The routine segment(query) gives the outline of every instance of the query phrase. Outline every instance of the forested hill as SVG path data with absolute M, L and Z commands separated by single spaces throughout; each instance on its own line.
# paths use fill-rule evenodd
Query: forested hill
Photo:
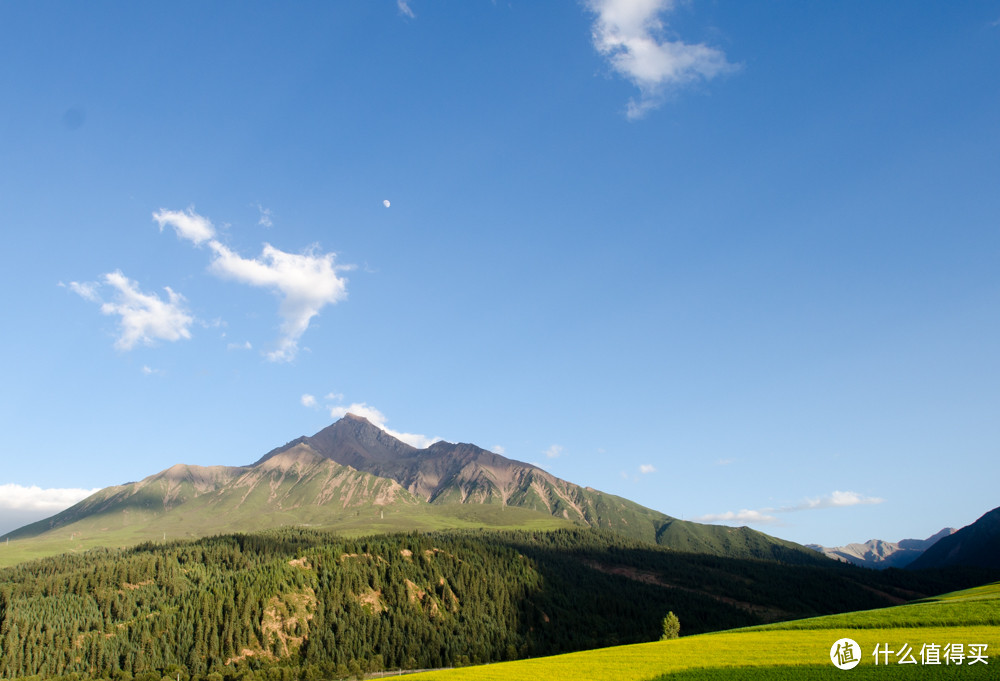
M 659 638 L 661 620 L 668 610 L 679 615 L 683 634 L 880 606 L 997 579 L 997 571 L 874 572 L 831 563 L 827 566 L 799 566 L 680 553 L 604 532 L 580 529 L 551 532 L 492 532 L 385 535 L 353 540 L 317 531 L 286 530 L 58 556 L 0 570 L 0 678 L 73 675 L 76 680 L 91 677 L 156 681 L 161 678 L 268 680 L 335 678 L 366 670 L 447 666 L 541 655 Z

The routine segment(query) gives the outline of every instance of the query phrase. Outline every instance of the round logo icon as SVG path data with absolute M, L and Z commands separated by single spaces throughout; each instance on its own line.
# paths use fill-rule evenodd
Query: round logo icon
M 834 643 L 830 650 L 830 657 L 833 664 L 838 668 L 844 670 L 853 668 L 860 662 L 861 656 L 861 649 L 858 643 L 849 638 L 842 638 Z

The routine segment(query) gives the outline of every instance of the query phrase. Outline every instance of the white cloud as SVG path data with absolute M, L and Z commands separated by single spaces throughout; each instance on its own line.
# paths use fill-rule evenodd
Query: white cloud
M 494 453 L 500 455 L 504 455 L 505 453 L 505 448 L 500 445 L 496 445 L 490 450 Z
M 331 392 L 326 395 L 323 399 L 330 401 L 341 401 L 344 399 L 344 395 L 341 393 L 335 393 Z
M 0 488 L 0 535 L 49 517 L 65 509 L 99 490 L 69 489 L 43 489 L 36 486 L 29 487 L 13 484 L 2 484 Z
M 180 237 L 199 245 L 206 242 L 214 253 L 210 269 L 218 276 L 254 286 L 271 289 L 280 295 L 279 314 L 283 320 L 276 349 L 266 354 L 271 361 L 291 361 L 298 351 L 298 341 L 307 329 L 312 318 L 316 316 L 324 306 L 346 299 L 346 279 L 338 274 L 353 267 L 335 265 L 335 253 L 318 253 L 312 248 L 297 254 L 285 252 L 265 243 L 261 255 L 255 259 L 244 258 L 214 238 L 216 231 L 211 222 L 190 208 L 186 211 L 172 211 L 163 209 L 152 215 L 162 230 L 165 225 L 171 225 Z M 270 212 L 258 204 L 261 215 L 260 224 L 270 225 Z
M 115 345 L 119 349 L 130 350 L 138 343 L 149 345 L 158 339 L 172 341 L 191 338 L 190 327 L 194 320 L 185 310 L 183 305 L 184 297 L 165 286 L 168 298 L 166 302 L 155 294 L 146 294 L 139 290 L 137 283 L 127 278 L 120 270 L 104 275 L 105 283 L 116 291 L 115 300 L 101 304 L 101 312 L 105 315 L 120 315 L 121 333 Z
M 627 113 L 630 119 L 638 119 L 661 104 L 666 89 L 701 79 L 708 80 L 735 67 L 727 61 L 723 52 L 703 44 L 690 44 L 677 40 L 669 40 L 666 36 L 666 25 L 662 17 L 674 8 L 675 0 L 588 0 L 588 7 L 596 16 L 592 29 L 592 38 L 595 49 L 608 60 L 612 68 L 638 88 L 641 94 L 639 101 L 630 100 Z
M 70 282 L 69 288 L 86 300 L 101 304 L 100 310 L 104 315 L 120 315 L 120 334 L 114 346 L 121 350 L 131 350 L 138 342 L 149 346 L 157 340 L 174 341 L 191 338 L 190 328 L 195 320 L 185 309 L 183 296 L 166 287 L 167 297 L 166 302 L 156 294 L 143 293 L 136 282 L 127 278 L 120 270 L 103 275 L 103 284 L 113 289 L 113 300 L 105 303 L 98 292 L 102 284 L 91 282 L 84 283 Z
M 227 343 L 227 350 L 252 350 L 252 345 L 248 340 L 243 343 Z
M 438 437 L 431 438 L 421 434 L 405 433 L 393 430 L 386 426 L 386 417 L 379 410 L 364 403 L 354 403 L 348 406 L 336 406 L 330 407 L 331 418 L 340 419 L 349 413 L 365 418 L 374 425 L 393 437 L 406 443 L 418 449 L 423 449 L 442 439 Z
M 4 510 L 55 513 L 67 508 L 100 490 L 99 489 L 59 488 L 43 489 L 37 486 L 24 486 L 16 484 L 2 484 L 0 488 L 0 509 Z
M 884 499 L 876 497 L 867 497 L 854 492 L 846 491 L 835 491 L 830 494 L 821 497 L 804 499 L 803 501 L 790 505 L 781 507 L 768 507 L 755 510 L 744 509 L 737 512 L 731 511 L 701 516 L 693 519 L 697 522 L 711 523 L 716 522 L 740 522 L 750 524 L 772 524 L 778 522 L 778 518 L 773 514 L 780 514 L 811 510 L 849 507 L 859 505 L 867 505 L 883 503 Z
M 303 394 L 300 399 L 302 405 L 309 408 L 313 408 L 317 406 L 317 401 L 314 395 L 308 394 Z
M 415 18 L 415 15 L 409 4 L 408 0 L 397 0 L 397 6 L 400 13 L 412 19 Z
M 153 218 L 159 225 L 161 232 L 166 224 L 173 227 L 179 237 L 189 240 L 198 245 L 213 238 L 216 233 L 213 225 L 208 219 L 195 213 L 193 207 L 185 211 L 171 211 L 163 209 L 153 214 Z
M 337 303 L 347 297 L 346 280 L 338 274 L 352 267 L 334 265 L 335 253 L 318 254 L 311 249 L 299 254 L 287 253 L 265 243 L 261 255 L 258 259 L 245 259 L 216 240 L 210 240 L 209 245 L 215 255 L 211 268 L 217 275 L 250 285 L 271 289 L 280 294 L 279 314 L 283 320 L 277 348 L 266 354 L 271 361 L 291 361 L 298 351 L 298 341 L 307 329 L 312 318 L 316 316 L 325 305 Z
M 656 471 L 655 467 L 651 464 L 643 464 L 639 466 L 639 470 L 641 474 L 648 474 L 652 473 Z
M 557 458 L 561 455 L 564 449 L 561 445 L 553 444 L 544 452 L 545 456 L 550 459 Z
M 149 367 L 148 365 L 144 365 L 141 370 L 144 375 L 161 375 L 164 373 L 162 370 Z

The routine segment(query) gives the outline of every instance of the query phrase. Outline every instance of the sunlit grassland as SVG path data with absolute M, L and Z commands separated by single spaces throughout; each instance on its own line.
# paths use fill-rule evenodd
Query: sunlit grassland
M 889 679 L 904 678 L 998 678 L 1000 671 L 1000 627 L 997 623 L 1000 609 L 1000 582 L 902 606 L 694 636 L 674 640 L 601 649 L 543 658 L 425 673 L 413 676 L 414 681 L 437 679 L 445 681 L 480 681 L 518 679 L 537 679 L 544 681 L 591 679 L 595 681 L 667 679 L 720 679 L 841 678 L 849 672 L 855 678 Z M 987 644 L 988 664 L 920 665 L 920 651 L 924 644 Z M 839 670 L 830 663 L 829 652 L 834 642 L 844 637 L 856 640 L 862 648 L 862 662 L 850 672 Z M 908 644 L 918 665 L 901 665 L 894 654 L 877 662 L 872 653 L 878 644 L 896 652 Z
M 867 629 L 905 628 L 909 627 L 990 625 L 1000 627 L 1000 582 L 913 602 L 903 606 L 790 621 L 749 628 L 748 631 L 763 631 L 840 628 Z

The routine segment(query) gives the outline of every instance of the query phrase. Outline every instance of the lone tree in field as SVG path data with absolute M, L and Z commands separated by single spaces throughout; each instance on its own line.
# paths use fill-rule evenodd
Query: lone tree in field
M 663 633 L 660 640 L 669 640 L 678 638 L 680 630 L 680 623 L 678 618 L 671 610 L 662 621 Z

